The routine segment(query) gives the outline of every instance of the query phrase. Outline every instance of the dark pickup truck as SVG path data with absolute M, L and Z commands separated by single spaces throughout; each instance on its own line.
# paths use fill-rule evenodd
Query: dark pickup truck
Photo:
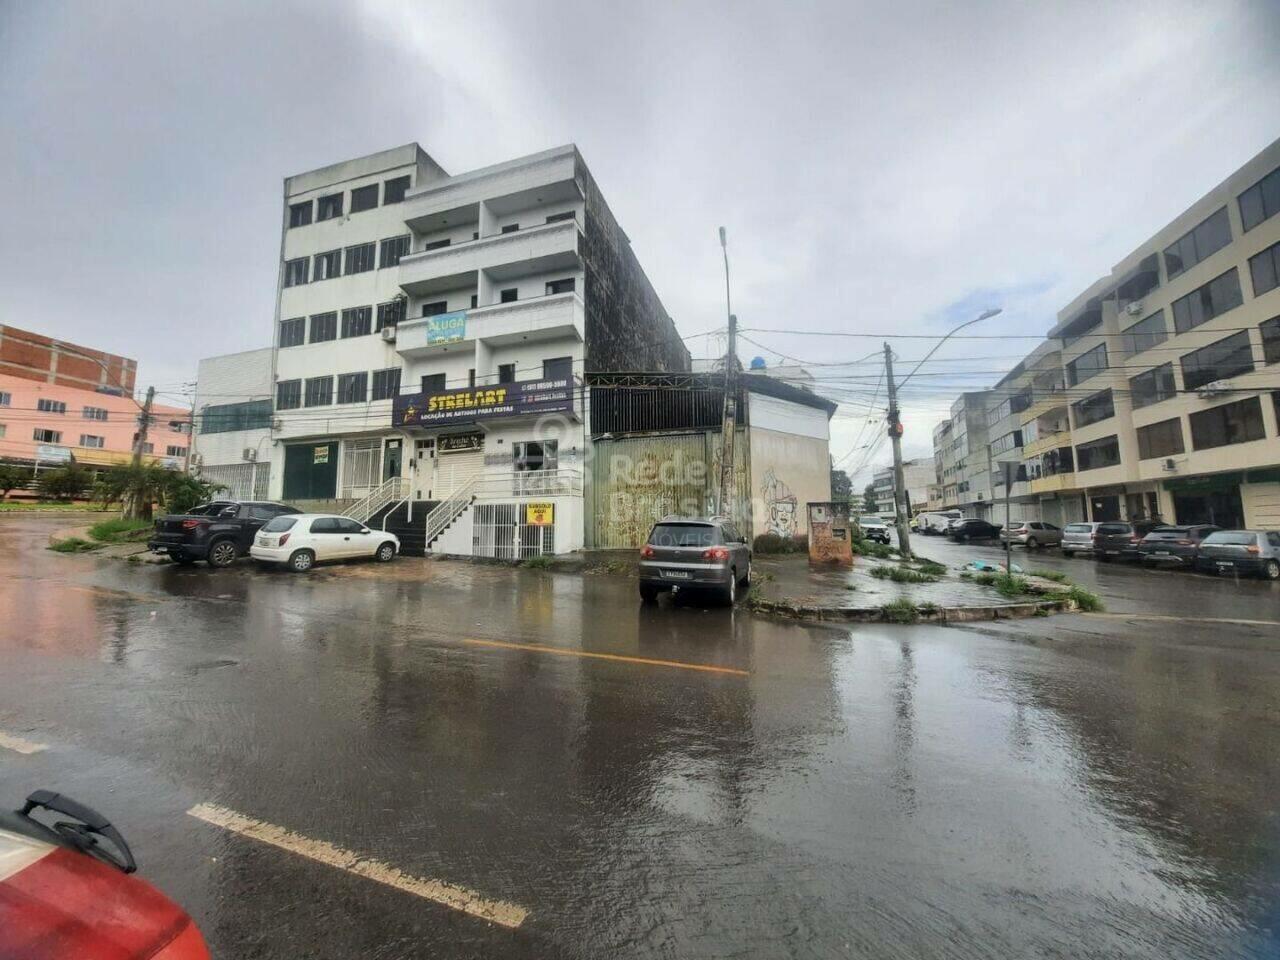
M 175 562 L 185 565 L 203 559 L 212 567 L 227 567 L 238 557 L 247 555 L 257 533 L 265 523 L 278 516 L 300 513 L 295 507 L 273 502 L 219 500 L 194 507 L 189 513 L 166 515 L 156 520 L 154 532 L 147 545 L 153 552 L 168 554 Z

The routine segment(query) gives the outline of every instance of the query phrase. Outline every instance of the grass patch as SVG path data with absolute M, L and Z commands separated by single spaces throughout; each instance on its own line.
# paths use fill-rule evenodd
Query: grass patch
M 1002 596 L 1008 599 L 1015 599 L 1028 594 L 1028 582 L 1025 577 L 1007 573 L 995 575 L 994 589 Z
M 101 548 L 102 544 L 76 537 L 71 537 L 50 543 L 49 549 L 61 553 L 80 553 L 91 552 Z
M 1073 601 L 1079 610 L 1086 612 L 1102 612 L 1105 608 L 1100 598 L 1095 594 L 1079 586 L 1073 585 L 1064 592 L 1052 594 L 1052 599 L 1065 599 Z
M 154 528 L 154 521 L 144 520 L 130 520 L 119 518 L 114 518 L 101 521 L 89 528 L 89 535 L 93 540 L 105 543 L 113 543 L 137 541 L 146 538 Z
M 870 571 L 871 576 L 881 579 L 889 579 L 897 583 L 928 583 L 937 582 L 938 577 L 908 568 L 899 567 L 877 566 Z
M 1042 570 L 1034 570 L 1029 572 L 1029 576 L 1037 577 L 1059 583 L 1068 583 L 1068 578 L 1066 574 L 1058 571 Z
M 551 568 L 553 564 L 552 558 L 544 555 L 537 555 L 525 559 L 521 564 L 524 568 L 536 570 L 547 570 Z
M 893 547 L 868 540 L 855 540 L 850 544 L 853 554 L 879 559 L 890 559 L 899 552 Z
M 971 580 L 974 578 L 974 574 L 968 570 L 962 570 L 959 575 L 960 579 L 965 580 Z
M 931 560 L 921 560 L 919 564 L 919 570 L 923 573 L 934 576 L 941 576 L 946 574 L 947 570 L 946 566 Z
M 106 512 L 86 503 L 69 503 L 47 502 L 17 501 L 5 501 L 0 504 L 0 513 L 34 513 L 57 512 L 88 513 L 99 513 Z
M 981 573 L 971 574 L 965 579 L 971 579 L 977 584 L 983 586 L 994 586 L 997 578 L 997 574 L 990 572 L 979 572 Z
M 902 598 L 882 605 L 880 609 L 887 622 L 903 624 L 912 624 L 918 622 L 920 613 L 917 605 L 909 599 Z
M 930 602 L 925 602 L 918 605 L 918 610 L 921 615 L 932 615 L 937 613 L 940 609 L 937 604 Z

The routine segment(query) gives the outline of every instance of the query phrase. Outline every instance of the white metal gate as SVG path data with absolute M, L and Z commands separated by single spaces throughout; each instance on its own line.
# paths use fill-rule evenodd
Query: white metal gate
M 480 503 L 473 506 L 473 555 L 511 560 L 555 553 L 555 524 L 531 525 L 523 522 L 525 505 L 520 503 Z
M 382 482 L 381 471 L 383 440 L 379 438 L 343 441 L 342 479 L 340 497 L 344 499 L 360 499 L 367 495 Z

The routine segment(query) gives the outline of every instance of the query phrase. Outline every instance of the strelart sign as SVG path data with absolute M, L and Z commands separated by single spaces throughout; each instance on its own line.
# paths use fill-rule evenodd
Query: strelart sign
M 465 422 L 502 417 L 572 411 L 574 386 L 571 378 L 516 382 L 492 386 L 436 391 L 396 397 L 393 406 L 393 424 L 397 426 L 426 426 Z

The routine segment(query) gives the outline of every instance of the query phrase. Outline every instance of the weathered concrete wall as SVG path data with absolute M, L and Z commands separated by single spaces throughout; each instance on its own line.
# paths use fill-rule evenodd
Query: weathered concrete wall
M 829 501 L 831 497 L 828 440 L 761 428 L 753 425 L 749 430 L 752 521 L 754 536 L 769 532 L 785 536 L 807 533 L 806 503 L 813 501 Z

